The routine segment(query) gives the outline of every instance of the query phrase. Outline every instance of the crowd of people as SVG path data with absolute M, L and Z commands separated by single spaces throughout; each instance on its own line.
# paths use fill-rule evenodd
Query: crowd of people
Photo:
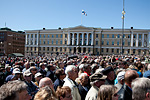
M 141 55 L 102 55 L 96 56 L 88 54 L 73 54 L 75 55 L 67 54 L 54 54 L 50 56 L 15 57 L 16 58 L 8 57 L 1 57 L 0 60 L 0 100 L 150 100 L 150 60 L 149 56 Z

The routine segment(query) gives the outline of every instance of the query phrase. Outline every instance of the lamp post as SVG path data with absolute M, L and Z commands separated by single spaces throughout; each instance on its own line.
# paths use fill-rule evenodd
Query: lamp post
M 124 34 L 124 20 L 125 16 L 124 18 L 125 13 L 124 8 L 124 0 L 123 1 L 123 5 L 122 18 L 122 37 L 121 50 L 121 54 L 123 54 L 123 40 L 124 36 L 123 38 Z

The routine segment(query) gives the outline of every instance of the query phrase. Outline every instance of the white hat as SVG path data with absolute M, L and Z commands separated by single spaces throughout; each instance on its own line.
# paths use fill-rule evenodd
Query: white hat
M 119 81 L 123 79 L 124 79 L 125 72 L 124 71 L 120 71 L 122 72 L 119 72 L 117 76 L 117 80 Z
M 19 68 L 15 68 L 13 71 L 13 74 L 20 74 L 21 73 Z
M 35 78 L 36 78 L 42 75 L 39 71 L 38 73 L 35 74 Z
M 84 64 L 81 64 L 79 67 L 79 69 L 83 68 L 84 66 Z

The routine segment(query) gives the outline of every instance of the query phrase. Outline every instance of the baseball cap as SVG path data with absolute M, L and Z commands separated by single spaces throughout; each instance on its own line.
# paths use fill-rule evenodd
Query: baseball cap
M 13 74 L 20 74 L 21 73 L 19 68 L 15 68 L 13 71 Z
M 90 81 L 92 82 L 96 80 L 103 80 L 107 78 L 107 76 L 102 74 L 101 72 L 98 72 L 94 73 L 94 74 L 90 76 Z
M 35 74 L 35 78 L 40 77 L 38 76 L 42 76 L 43 75 L 39 72 Z
M 30 69 L 27 69 L 23 74 L 23 76 L 28 76 L 32 75 L 32 72 L 31 74 Z
M 118 81 L 124 79 L 125 72 L 123 71 L 122 71 L 118 73 L 117 78 Z

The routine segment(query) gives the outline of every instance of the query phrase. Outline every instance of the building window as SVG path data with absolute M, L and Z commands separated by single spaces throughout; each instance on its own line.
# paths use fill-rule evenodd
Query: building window
M 67 44 L 67 40 L 65 40 L 65 44 Z
M 104 45 L 104 40 L 102 40 L 102 45 Z
M 117 45 L 119 45 L 119 41 L 117 41 Z
M 60 44 L 62 44 L 62 40 L 60 40 Z
M 109 34 L 107 34 L 107 38 L 109 38 Z
M 53 41 L 52 39 L 52 43 L 53 45 Z
M 123 39 L 123 47 L 125 45 L 125 41 Z
M 139 39 L 143 38 L 142 37 L 141 33 L 140 35 L 139 33 Z
M 134 42 L 136 41 L 133 41 L 133 45 L 134 47 L 136 43 Z
M 135 49 L 133 49 L 133 54 L 135 54 Z
M 117 49 L 117 53 L 119 53 L 119 49 Z
M 90 53 L 90 48 L 88 48 L 88 53 Z
M 140 40 L 138 43 L 139 46 L 142 46 L 140 45 L 142 44 Z
M 41 39 L 41 35 L 40 33 L 40 37 Z
M 103 52 L 103 48 L 102 47 L 101 52 Z
M 136 34 L 135 35 L 134 33 L 133 38 L 136 38 Z
M 114 34 L 112 34 L 112 38 L 114 38 Z
M 53 47 L 51 47 L 52 52 L 53 51 Z
M 47 51 L 49 51 L 49 47 L 47 47 Z
M 114 49 L 112 49 L 112 54 L 114 51 Z
M 52 35 L 52 38 L 54 38 L 54 35 Z
M 96 41 L 96 45 L 98 45 L 98 41 Z
M 49 40 L 47 40 L 47 44 L 49 44 Z
M 60 47 L 60 51 L 62 51 L 62 47 Z
M 37 38 L 37 34 L 35 34 L 35 38 Z
M 45 44 L 45 40 L 43 40 L 43 44 Z
M 61 35 L 61 39 L 63 37 L 62 33 Z
M 58 51 L 58 47 L 56 47 L 56 51 Z
M 96 38 L 98 38 L 98 34 L 96 34 Z
M 56 38 L 58 38 L 58 34 L 57 33 Z
M 65 38 L 67 38 L 67 34 L 65 34 Z
M 104 38 L 104 34 L 102 34 L 102 38 Z
M 36 51 L 36 47 L 34 47 L 34 51 Z
M 41 51 L 41 47 L 39 47 L 39 51 Z
M 40 42 L 39 44 L 41 44 L 41 39 Z
M 45 35 L 42 36 L 45 38 Z
M 128 41 L 128 46 L 130 46 L 130 41 Z
M 109 45 L 109 41 L 107 41 L 107 45 Z
M 109 52 L 109 49 L 107 47 L 106 52 Z
M 50 35 L 48 35 L 48 38 L 50 38 Z
M 130 35 L 128 35 L 128 38 L 130 38 Z
M 120 35 L 118 33 L 117 38 L 120 38 Z
M 112 45 L 114 45 L 114 41 L 112 41 Z
M 56 44 L 58 44 L 58 40 L 56 40 Z
M 66 48 L 64 48 L 64 51 L 66 51 Z
M 43 47 L 43 51 L 45 51 L 45 47 Z
M 31 34 L 31 38 L 33 38 L 33 34 Z

